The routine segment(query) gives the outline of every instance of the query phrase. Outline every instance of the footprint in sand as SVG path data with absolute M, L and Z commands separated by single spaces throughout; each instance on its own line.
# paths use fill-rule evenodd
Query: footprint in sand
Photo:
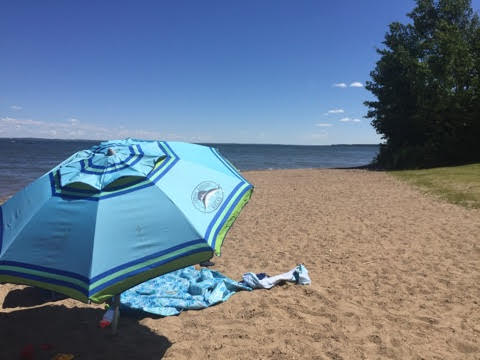
M 475 353 L 480 351 L 479 347 L 473 344 L 465 342 L 457 341 L 451 341 L 450 340 L 449 345 L 453 345 L 456 349 L 462 353 L 466 354 Z

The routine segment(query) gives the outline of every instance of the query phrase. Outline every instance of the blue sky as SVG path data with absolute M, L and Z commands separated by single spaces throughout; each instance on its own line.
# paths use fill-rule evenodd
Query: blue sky
M 97 139 L 133 137 L 202 142 L 305 144 L 377 143 L 381 140 L 364 116 L 367 111 L 362 102 L 372 97 L 363 87 L 378 58 L 374 48 L 380 46 L 389 23 L 393 21 L 407 22 L 406 14 L 414 7 L 414 0 L 260 1 L 209 1 L 34 1 L 1 1 L 0 10 L 0 137 L 28 137 Z M 479 10 L 480 0 L 474 0 L 473 8 Z

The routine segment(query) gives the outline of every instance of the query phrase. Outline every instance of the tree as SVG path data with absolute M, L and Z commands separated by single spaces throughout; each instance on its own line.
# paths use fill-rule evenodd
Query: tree
M 391 24 L 383 42 L 384 48 L 376 50 L 380 58 L 370 75 L 372 80 L 367 82 L 366 87 L 378 100 L 365 102 L 369 110 L 366 117 L 372 119 L 372 125 L 384 140 L 376 161 L 378 166 L 386 168 L 412 168 L 480 161 L 480 27 L 479 16 L 471 9 L 471 0 L 416 0 L 416 7 L 408 15 L 412 21 L 409 25 L 396 22 Z

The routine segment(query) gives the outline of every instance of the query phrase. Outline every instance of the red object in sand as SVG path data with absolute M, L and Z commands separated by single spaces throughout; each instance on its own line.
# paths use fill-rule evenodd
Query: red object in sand
M 34 358 L 34 346 L 31 344 L 27 344 L 22 350 L 20 354 L 20 359 L 23 360 L 33 360 Z

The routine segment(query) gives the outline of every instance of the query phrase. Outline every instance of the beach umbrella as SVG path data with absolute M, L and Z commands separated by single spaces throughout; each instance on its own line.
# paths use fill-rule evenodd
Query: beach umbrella
M 227 160 L 211 147 L 185 143 L 126 139 L 106 142 L 75 154 L 13 196 L 0 207 L 0 282 L 32 285 L 61 293 L 84 302 L 101 303 L 135 285 L 165 273 L 210 259 L 215 252 L 218 256 L 226 233 L 251 195 L 253 188 Z

